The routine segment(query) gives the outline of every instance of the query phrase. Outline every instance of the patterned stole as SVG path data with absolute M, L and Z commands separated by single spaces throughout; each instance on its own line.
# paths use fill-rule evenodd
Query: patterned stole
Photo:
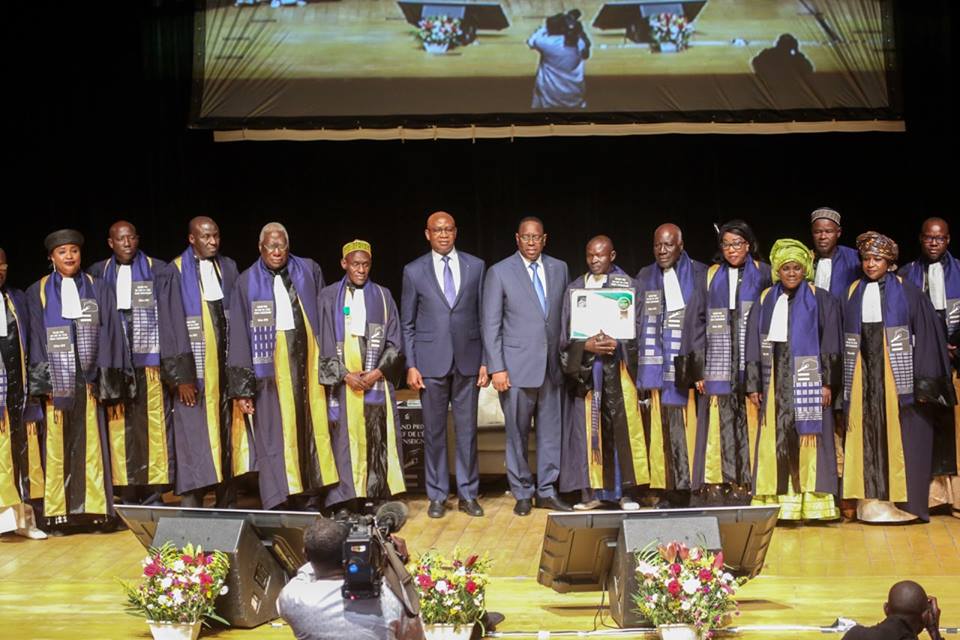
M 138 251 L 131 264 L 131 310 L 132 336 L 131 353 L 134 367 L 156 367 L 160 365 L 159 331 L 157 306 L 151 259 L 142 252 Z M 120 266 L 113 255 L 104 265 L 102 278 L 115 292 L 118 272 Z M 125 314 L 120 313 L 121 321 L 126 322 Z
M 76 360 L 78 359 L 85 378 L 89 380 L 94 375 L 99 347 L 100 323 L 100 311 L 93 287 L 93 277 L 79 272 L 75 279 L 81 302 L 82 317 L 75 320 L 62 318 L 61 290 L 62 276 L 57 272 L 42 278 L 39 285 L 46 337 L 47 358 L 53 393 L 53 404 L 58 409 L 68 409 L 73 406 L 76 378 Z M 76 348 L 77 359 L 74 354 Z

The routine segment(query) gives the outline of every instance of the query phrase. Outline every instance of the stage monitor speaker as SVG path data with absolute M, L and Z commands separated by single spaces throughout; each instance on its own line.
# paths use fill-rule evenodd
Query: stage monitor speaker
M 594 28 L 603 30 L 624 29 L 626 37 L 638 43 L 648 43 L 653 40 L 649 24 L 649 17 L 661 13 L 669 13 L 683 16 L 690 24 L 695 20 L 708 0 L 623 0 L 605 3 L 598 12 L 592 24 Z
M 180 548 L 188 543 L 201 546 L 205 551 L 221 551 L 228 555 L 230 567 L 226 583 L 227 593 L 219 597 L 216 604 L 217 612 L 235 628 L 252 628 L 278 617 L 276 602 L 280 592 L 286 582 L 286 575 L 282 567 L 263 545 L 249 522 L 239 519 L 218 519 L 195 517 L 180 517 L 168 518 L 160 517 L 152 543 L 156 548 L 169 541 Z
M 636 553 L 653 544 L 666 544 L 672 541 L 682 542 L 688 546 L 702 546 L 712 552 L 721 551 L 721 541 L 717 517 L 706 516 L 702 517 L 681 517 L 663 520 L 624 520 L 619 531 L 611 572 L 607 580 L 610 599 L 610 614 L 621 628 L 647 626 L 645 621 L 637 614 L 632 597 L 637 588 L 636 573 L 637 564 Z

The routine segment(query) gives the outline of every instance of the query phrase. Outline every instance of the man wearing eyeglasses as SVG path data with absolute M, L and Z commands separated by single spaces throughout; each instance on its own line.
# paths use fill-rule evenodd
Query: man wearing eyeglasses
M 490 384 L 486 368 L 482 362 L 482 344 L 480 336 L 480 306 L 485 265 L 481 259 L 456 249 L 457 230 L 454 218 L 446 212 L 438 211 L 429 216 L 424 234 L 432 250 L 405 266 L 400 310 L 405 355 L 408 367 L 407 386 L 419 392 L 423 408 L 425 481 L 429 500 L 428 517 L 437 518 L 444 516 L 449 489 L 449 473 L 447 459 L 447 406 L 452 403 L 456 433 L 456 466 L 458 510 L 474 517 L 482 516 L 484 512 L 478 502 L 479 470 L 477 455 L 477 421 L 479 388 Z
M 908 280 L 920 288 L 928 295 L 945 327 L 949 351 L 954 369 L 952 377 L 955 390 L 960 397 L 960 383 L 956 370 L 958 365 L 956 344 L 960 341 L 960 262 L 948 252 L 950 236 L 948 223 L 941 218 L 933 217 L 924 221 L 919 238 L 921 250 L 921 258 L 904 266 L 898 273 L 903 279 Z M 930 414 L 929 418 L 935 426 L 930 507 L 938 506 L 951 509 L 960 518 L 960 480 L 957 463 L 960 458 L 960 436 L 956 427 L 955 407 L 943 406 L 937 403 L 926 403 L 921 406 L 921 410 Z
M 542 221 L 534 217 L 526 217 L 520 221 L 515 237 L 518 252 L 492 266 L 488 271 L 484 284 L 481 329 L 486 361 L 495 389 L 499 392 L 506 425 L 506 460 L 508 480 L 516 503 L 514 511 L 517 515 L 528 516 L 533 506 L 563 511 L 572 509 L 557 496 L 556 484 L 559 476 L 561 445 L 561 401 L 562 378 L 559 349 L 563 295 L 569 280 L 569 271 L 565 263 L 542 253 L 547 241 Z M 529 428 L 534 417 L 536 426 L 537 467 L 536 484 L 527 460 Z

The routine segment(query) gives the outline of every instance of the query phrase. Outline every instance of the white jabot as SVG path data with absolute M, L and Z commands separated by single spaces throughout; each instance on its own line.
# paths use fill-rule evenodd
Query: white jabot
M 879 284 L 875 282 L 871 282 L 866 285 L 862 300 L 862 306 L 861 323 L 871 323 L 882 322 L 883 319 Z
M 0 291 L 0 337 L 7 337 L 8 333 L 7 323 L 8 325 L 6 307 L 7 307 L 6 298 L 6 294 Z
M 938 261 L 930 264 L 927 272 L 928 282 L 928 290 L 930 299 L 933 305 L 936 310 L 945 310 L 947 305 L 944 278 L 944 273 L 942 264 Z
M 76 319 L 83 317 L 81 304 L 77 287 L 73 278 L 63 276 L 61 286 L 61 317 L 65 319 Z
M 609 277 L 605 274 L 593 274 L 591 273 L 586 275 L 584 282 L 584 287 L 588 289 L 597 288 L 602 288 Z
M 461 281 L 460 264 L 455 247 L 447 255 L 450 259 L 448 262 L 453 276 L 455 291 L 459 294 Z M 435 275 L 441 291 L 445 291 L 444 280 L 444 265 L 443 258 L 444 256 L 435 251 L 431 251 L 431 255 L 433 263 Z
M 349 318 L 349 334 L 356 336 L 365 336 L 366 320 L 365 298 L 363 289 L 356 289 L 352 291 L 348 287 L 345 297 L 345 305 L 350 309 Z
M 116 285 L 116 290 L 117 308 L 120 310 L 127 310 L 131 309 L 132 287 L 132 271 L 130 265 L 118 265 Z
M 772 315 L 771 322 L 767 338 L 771 342 L 787 342 L 788 330 L 788 319 L 789 299 L 787 294 L 782 293 L 778 298 L 775 304 Z
M 274 275 L 274 293 L 276 317 L 276 330 L 290 330 L 295 328 L 292 304 L 290 298 L 289 293 L 280 274 Z
M 736 268 L 728 268 L 728 284 L 729 290 L 728 309 L 737 309 L 737 290 L 739 282 L 739 275 L 740 269 Z
M 676 311 L 685 307 L 685 303 L 677 274 L 674 268 L 670 267 L 663 272 L 663 280 L 666 311 L 671 312 Z
M 203 299 L 207 301 L 215 301 L 223 299 L 223 292 L 212 260 L 208 259 L 199 259 L 199 267 L 200 279 Z
M 819 260 L 816 267 L 815 278 L 815 286 L 829 291 L 830 287 L 832 274 L 832 259 L 828 258 L 824 258 Z

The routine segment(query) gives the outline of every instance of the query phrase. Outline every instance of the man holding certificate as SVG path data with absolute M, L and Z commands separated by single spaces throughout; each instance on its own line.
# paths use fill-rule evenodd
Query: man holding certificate
M 561 491 L 581 490 L 583 500 L 573 508 L 581 510 L 597 508 L 605 502 L 618 503 L 623 510 L 636 510 L 640 507 L 629 494 L 630 488 L 649 483 L 648 457 L 635 386 L 637 359 L 634 306 L 634 281 L 614 263 L 616 255 L 611 239 L 598 235 L 586 244 L 586 260 L 589 271 L 567 286 L 562 317 L 561 358 L 564 373 L 568 380 L 565 418 L 567 422 L 560 479 Z

